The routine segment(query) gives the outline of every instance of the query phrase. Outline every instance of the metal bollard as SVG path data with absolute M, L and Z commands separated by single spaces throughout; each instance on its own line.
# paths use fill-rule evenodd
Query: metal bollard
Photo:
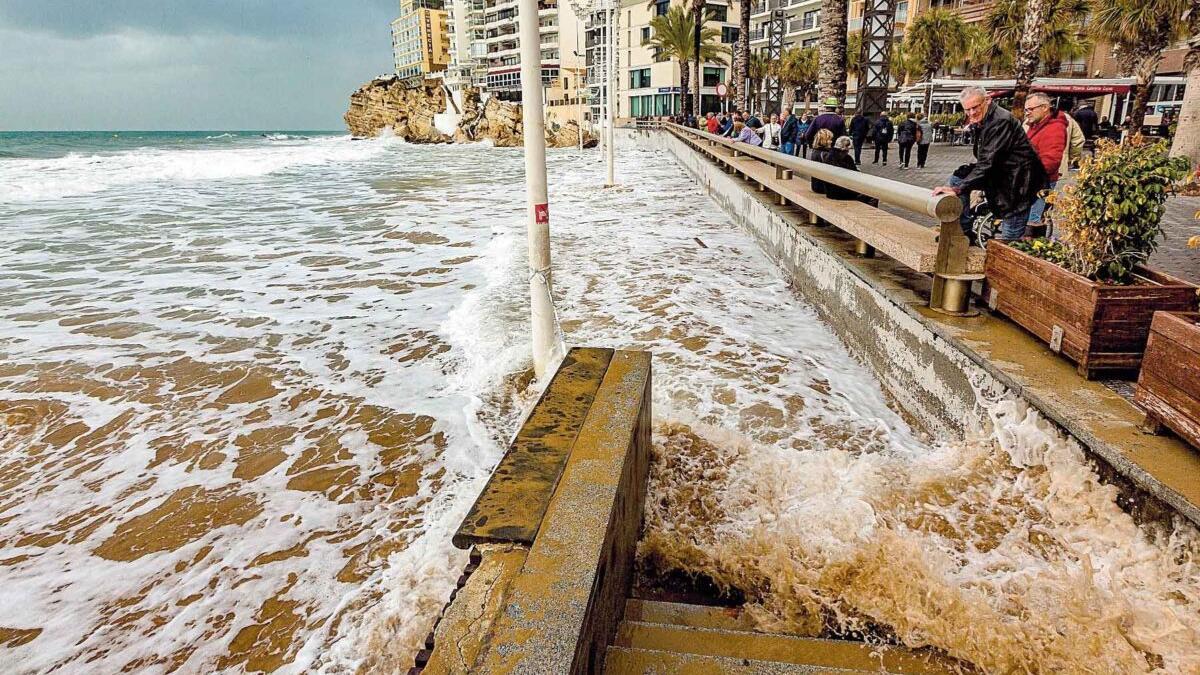
M 860 257 L 869 258 L 873 258 L 875 253 L 875 248 L 864 241 L 860 239 L 855 239 L 855 254 Z

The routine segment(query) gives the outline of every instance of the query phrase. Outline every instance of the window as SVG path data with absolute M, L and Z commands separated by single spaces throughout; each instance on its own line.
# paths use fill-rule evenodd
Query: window
M 802 30 L 808 30 L 814 28 L 818 24 L 820 10 L 812 10 L 804 12 L 802 22 Z
M 728 8 L 723 6 L 714 6 L 708 10 L 708 21 L 727 22 L 728 18 Z
M 897 3 L 895 17 L 895 21 L 902 23 L 906 22 L 908 17 L 908 11 L 909 3 L 906 1 Z
M 736 27 L 724 26 L 722 29 L 722 43 L 729 44 L 737 42 L 740 28 Z
M 649 41 L 651 37 L 651 29 L 648 25 L 641 28 L 641 40 L 643 44 Z
M 818 38 L 811 38 L 803 41 L 801 45 L 803 49 L 804 48 L 815 47 L 818 42 Z
M 655 5 L 655 16 L 662 16 L 667 14 L 670 4 L 670 0 L 656 0 Z
M 649 68 L 642 68 L 629 71 L 629 87 L 632 89 L 646 88 L 651 86 L 651 72 Z
M 705 67 L 703 73 L 703 79 L 702 83 L 704 87 L 714 87 L 725 81 L 724 73 L 726 69 L 715 67 Z

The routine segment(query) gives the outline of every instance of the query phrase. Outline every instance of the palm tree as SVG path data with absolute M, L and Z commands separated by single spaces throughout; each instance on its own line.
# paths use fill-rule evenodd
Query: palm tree
M 1150 95 L 1150 86 L 1167 47 L 1189 35 L 1190 22 L 1187 12 L 1192 4 L 1192 0 L 1106 0 L 1094 11 L 1092 29 L 1097 38 L 1110 41 L 1115 44 L 1122 69 L 1133 74 L 1136 80 L 1133 90 L 1134 101 L 1130 114 L 1130 128 L 1137 132 L 1143 124 Z
M 702 105 L 702 96 L 701 91 L 703 76 L 702 72 L 703 30 L 706 18 L 705 5 L 705 0 L 691 0 L 693 19 L 693 51 L 695 80 L 694 85 L 694 109 L 697 116 L 701 115 Z
M 986 29 L 981 36 L 986 43 L 981 50 L 973 46 L 970 56 L 972 66 L 977 69 L 984 64 L 1003 70 L 1013 70 L 1017 80 L 1012 112 L 1019 117 L 1023 115 L 1023 105 L 1040 61 L 1043 72 L 1049 75 L 1057 74 L 1062 62 L 1086 55 L 1090 51 L 1091 42 L 1082 25 L 1090 9 L 1089 0 L 999 0 L 990 11 L 985 22 Z M 1038 33 L 1036 42 L 1027 49 L 1025 45 L 1033 39 L 1028 31 L 1030 17 L 1036 12 L 1043 12 L 1044 16 L 1034 31 Z
M 660 56 L 678 61 L 681 69 L 681 87 L 684 93 L 683 100 L 683 112 L 685 116 L 693 113 L 688 94 L 691 81 L 690 62 L 694 57 L 694 31 L 695 25 L 692 14 L 679 6 L 671 6 L 665 15 L 656 16 L 650 21 L 651 37 L 643 44 L 655 49 Z M 701 30 L 701 61 L 724 63 L 724 48 L 719 45 L 720 34 L 715 28 L 707 27 Z
M 819 68 L 819 95 L 822 99 L 831 97 L 843 102 L 846 91 L 847 67 L 847 0 L 825 0 L 821 7 L 821 30 L 818 44 L 820 49 Z
M 752 0 L 740 0 L 739 7 L 739 30 L 738 39 L 733 52 L 733 64 L 732 69 L 736 85 L 734 89 L 740 102 L 739 107 L 746 109 L 750 109 L 751 92 L 741 91 L 746 87 L 747 79 L 751 78 L 750 67 L 750 54 L 749 37 L 751 9 Z
M 904 41 L 904 54 L 914 67 L 918 66 L 928 84 L 924 108 L 927 114 L 931 109 L 933 88 L 932 81 L 935 75 L 945 67 L 958 63 L 967 55 L 971 42 L 971 31 L 960 15 L 944 8 L 934 8 L 921 13 L 907 26 Z
M 791 111 L 794 106 L 796 93 L 799 89 L 803 94 L 806 106 L 811 92 L 816 88 L 820 72 L 817 50 L 811 47 L 805 48 L 793 47 L 785 50 L 777 61 L 770 64 L 772 75 L 779 79 L 783 92 L 783 104 L 780 112 L 785 114 Z

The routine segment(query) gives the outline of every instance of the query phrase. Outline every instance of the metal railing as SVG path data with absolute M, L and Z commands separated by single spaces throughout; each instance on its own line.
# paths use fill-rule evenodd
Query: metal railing
M 774 169 L 776 178 L 799 175 L 820 180 L 876 199 L 881 203 L 935 218 L 940 224 L 936 239 L 937 247 L 930 304 L 933 309 L 954 314 L 968 313 L 970 283 L 983 277 L 976 273 L 968 273 L 970 246 L 958 220 L 963 207 L 960 199 L 953 195 L 934 195 L 932 190 L 890 179 L 841 168 L 734 141 L 699 130 L 667 122 L 639 121 L 635 125 L 638 130 L 666 130 L 697 145 L 720 146 L 732 151 L 732 158 L 751 157 Z M 868 254 L 873 250 L 870 232 L 858 232 L 859 251 Z M 774 189 L 783 201 L 790 193 L 779 187 L 762 185 L 763 189 Z M 836 209 L 839 201 L 829 200 L 830 209 Z M 723 158 L 710 152 L 716 160 Z M 819 210 L 812 215 L 822 216 Z M 977 248 L 974 254 L 983 255 Z

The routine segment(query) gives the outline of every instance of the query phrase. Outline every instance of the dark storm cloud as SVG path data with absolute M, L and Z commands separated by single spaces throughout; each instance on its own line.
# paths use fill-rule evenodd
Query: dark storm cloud
M 77 0 L 0 0 L 0 23 L 19 29 L 43 31 L 67 37 L 84 37 L 130 29 L 177 35 L 218 32 L 265 37 L 288 36 L 322 36 L 333 30 L 350 28 L 359 23 L 395 13 L 398 7 L 396 0 L 114 0 L 85 2 Z
M 337 129 L 353 88 L 372 77 L 391 70 L 390 22 L 398 12 L 397 0 L 241 0 L 0 0 L 0 129 Z

